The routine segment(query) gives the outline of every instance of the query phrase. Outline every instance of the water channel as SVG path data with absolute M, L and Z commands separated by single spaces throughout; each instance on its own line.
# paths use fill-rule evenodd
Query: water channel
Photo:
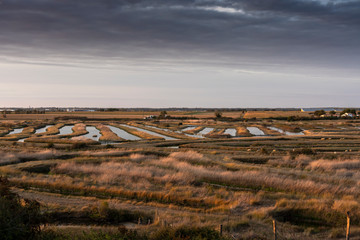
M 35 134 L 43 133 L 47 131 L 48 128 L 54 126 L 52 125 L 46 125 L 46 126 L 42 128 L 36 129 Z
M 13 129 L 12 131 L 8 133 L 8 135 L 17 134 L 22 132 L 24 128 L 16 128 L 18 129 Z
M 99 140 L 101 136 L 100 132 L 96 127 L 92 126 L 86 126 L 86 131 L 88 131 L 88 133 L 84 135 L 81 136 L 83 137 L 94 140 L 95 141 L 99 141 Z
M 274 127 L 268 127 L 269 129 L 280 132 L 281 133 L 288 135 L 304 135 L 304 133 L 302 132 L 297 132 L 299 133 L 285 131 L 281 129 Z
M 237 132 L 236 129 L 232 128 L 228 128 L 230 129 L 226 129 L 224 133 L 227 134 L 231 135 L 232 137 L 236 137 Z
M 69 126 L 64 126 L 59 129 L 59 134 L 56 135 L 65 135 L 73 133 L 72 127 L 73 129 L 74 125 L 67 125 Z
M 265 136 L 265 133 L 263 131 L 256 127 L 247 127 L 247 128 L 250 133 L 251 134 L 255 136 Z
M 107 125 L 111 130 L 113 132 L 118 136 L 124 139 L 129 140 L 140 140 L 142 139 L 125 131 L 119 128 L 113 126 Z
M 136 127 L 123 124 L 122 125 L 122 126 L 135 129 L 139 131 L 140 131 L 150 134 L 154 136 L 157 136 L 165 139 L 166 140 L 178 140 L 178 139 L 171 137 L 160 134 L 144 129 Z

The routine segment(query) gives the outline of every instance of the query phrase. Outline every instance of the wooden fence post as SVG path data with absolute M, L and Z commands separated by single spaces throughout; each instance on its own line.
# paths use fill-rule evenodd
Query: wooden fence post
M 346 240 L 349 240 L 350 238 L 350 213 L 348 210 L 347 215 L 347 221 L 346 236 Z
M 277 221 L 273 220 L 273 228 L 274 240 L 277 240 L 276 227 L 276 222 Z

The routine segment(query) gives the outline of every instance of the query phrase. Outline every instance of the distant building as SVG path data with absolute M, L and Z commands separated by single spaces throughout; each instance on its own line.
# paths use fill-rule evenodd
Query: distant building
M 0 112 L 15 112 L 15 110 L 13 109 L 0 109 Z
M 351 113 L 345 113 L 340 116 L 342 117 L 352 118 L 355 116 Z
M 156 116 L 154 115 L 151 115 L 144 117 L 144 119 L 156 119 Z
M 95 110 L 93 109 L 87 109 L 73 108 L 67 108 L 66 111 L 69 112 L 95 112 Z

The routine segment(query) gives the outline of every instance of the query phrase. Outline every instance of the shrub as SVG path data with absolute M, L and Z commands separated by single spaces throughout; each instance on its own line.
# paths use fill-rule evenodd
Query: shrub
M 308 148 L 297 148 L 299 149 L 294 149 L 291 151 L 289 151 L 290 156 L 293 157 L 300 155 L 315 155 L 316 153 L 316 151 L 312 149 Z
M 283 222 L 290 222 L 291 224 L 310 227 L 333 227 L 335 226 L 340 227 L 344 227 L 346 224 L 346 217 L 345 212 L 340 211 L 332 208 L 333 202 L 331 201 L 307 200 L 300 202 L 291 200 L 281 199 L 276 203 L 275 209 L 269 212 L 270 215 L 277 220 Z M 352 218 L 352 223 L 357 224 L 360 222 L 356 217 Z
M 222 117 L 222 113 L 219 111 L 215 111 L 215 113 L 214 113 L 216 118 L 221 118 Z
M 89 208 L 83 209 L 79 211 L 56 211 L 47 213 L 46 216 L 49 223 L 56 224 L 78 224 L 80 223 L 88 225 L 94 224 L 99 225 L 117 225 L 121 223 L 127 222 L 131 222 L 136 223 L 140 218 L 142 223 L 147 223 L 148 221 L 153 222 L 153 213 L 148 213 L 136 211 L 131 211 L 124 209 L 118 209 L 110 208 L 107 202 L 102 202 L 99 207 L 95 206 L 89 206 Z
M 78 142 L 73 144 L 72 143 L 71 149 L 82 149 L 87 147 L 87 144 L 82 142 Z
M 11 192 L 8 185 L 8 181 L 6 178 L 0 177 L 0 233 L 1 239 L 6 240 L 14 240 L 31 239 L 40 233 L 40 225 L 43 220 L 40 213 L 40 206 L 38 202 L 29 200 L 21 200 L 18 195 Z

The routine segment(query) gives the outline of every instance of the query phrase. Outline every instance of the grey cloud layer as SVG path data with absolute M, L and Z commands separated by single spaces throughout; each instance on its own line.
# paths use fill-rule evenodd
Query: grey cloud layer
M 20 57 L 24 58 L 41 59 L 45 57 L 67 59 L 71 60 L 88 58 L 109 59 L 116 61 L 127 59 L 149 59 L 155 61 L 159 59 L 214 59 L 231 64 L 237 61 L 246 60 L 250 62 L 279 63 L 292 61 L 297 64 L 322 64 L 341 67 L 341 66 L 356 67 L 355 63 L 359 61 L 360 48 L 358 43 L 360 38 L 360 1 L 329 2 L 306 0 L 145 0 L 61 0 L 3 0 L 0 5 L 0 57 L 5 58 Z

